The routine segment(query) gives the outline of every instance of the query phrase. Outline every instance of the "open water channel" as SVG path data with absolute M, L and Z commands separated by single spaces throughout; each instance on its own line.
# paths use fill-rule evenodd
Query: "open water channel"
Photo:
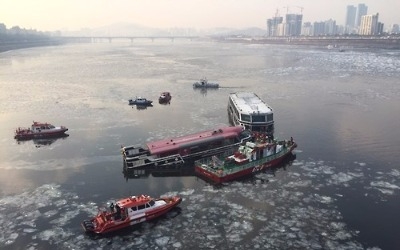
M 344 52 L 308 47 L 239 44 L 186 41 L 155 40 L 145 41 L 82 44 L 14 50 L 0 54 L 0 249 L 289 249 L 397 249 L 400 245 L 400 167 L 398 155 L 400 150 L 400 51 L 380 50 L 348 50 Z M 296 159 L 280 168 L 257 174 L 253 177 L 215 187 L 193 175 L 191 170 L 173 173 L 149 173 L 135 178 L 123 176 L 120 145 L 142 144 L 149 141 L 211 129 L 228 124 L 227 109 L 228 94 L 237 91 L 251 91 L 256 93 L 274 109 L 275 137 L 283 139 L 292 136 L 298 144 Z M 103 237 L 89 237 L 83 233 L 80 222 L 94 215 L 98 209 L 119 198 L 139 194 L 155 196 L 177 194 L 184 198 L 180 206 L 162 218 Z M 30 126 L 33 120 L 67 126 L 69 137 L 55 140 L 33 140 L 19 143 L 13 139 L 14 128 L 21 126 Z M 203 77 L 219 82 L 222 87 L 218 90 L 200 91 L 192 89 L 192 83 Z M 154 106 L 141 111 L 128 105 L 128 99 L 141 96 L 154 100 Z M 162 91 L 173 93 L 170 105 L 158 105 L 157 98 Z

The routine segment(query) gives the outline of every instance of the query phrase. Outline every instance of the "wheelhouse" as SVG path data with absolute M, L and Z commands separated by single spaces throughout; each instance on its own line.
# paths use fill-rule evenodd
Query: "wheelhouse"
M 258 131 L 265 132 L 272 135 L 274 132 L 274 128 L 273 111 L 271 107 L 258 97 L 255 93 L 247 92 L 238 92 L 236 93 L 232 93 L 229 95 L 228 108 L 228 112 L 229 120 L 231 124 L 236 126 L 240 125 L 249 130 L 254 131 Z

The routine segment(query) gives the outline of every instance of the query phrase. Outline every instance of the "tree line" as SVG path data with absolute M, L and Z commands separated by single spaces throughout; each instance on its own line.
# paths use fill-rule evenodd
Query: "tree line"
M 9 43 L 30 42 L 34 42 L 41 41 L 50 40 L 52 36 L 56 36 L 58 32 L 46 32 L 38 31 L 34 29 L 28 29 L 22 28 L 18 26 L 14 26 L 9 29 L 8 30 L 6 26 L 4 23 L 0 23 L 0 43 Z

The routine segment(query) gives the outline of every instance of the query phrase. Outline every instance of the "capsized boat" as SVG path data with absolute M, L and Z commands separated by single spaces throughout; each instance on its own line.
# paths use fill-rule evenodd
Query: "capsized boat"
M 193 82 L 193 87 L 196 88 L 219 88 L 219 84 L 217 83 L 208 82 L 207 78 L 203 78 L 198 81 L 194 83 Z
M 136 145 L 121 147 L 121 152 L 123 156 L 125 170 L 130 169 L 144 167 L 164 167 L 177 166 L 182 164 L 186 161 L 191 161 L 192 159 L 199 158 L 223 152 L 237 148 L 242 141 L 248 140 L 252 139 L 250 132 L 244 130 L 243 126 L 226 126 L 216 129 L 208 130 L 173 138 L 168 138 L 157 141 L 149 142 L 144 146 Z
M 14 138 L 18 140 L 27 140 L 37 138 L 47 138 L 61 136 L 65 135 L 65 132 L 69 129 L 64 126 L 57 126 L 57 127 L 49 123 L 45 123 L 37 122 L 34 121 L 30 128 L 24 128 L 20 127 L 15 130 L 15 134 Z
M 153 219 L 165 214 L 181 203 L 182 199 L 177 196 L 154 198 L 147 195 L 142 195 L 138 196 L 131 196 L 120 200 L 116 202 L 115 206 L 109 208 L 111 210 L 99 210 L 96 216 L 88 220 L 83 221 L 81 224 L 85 232 L 99 234 L 103 234 L 115 231 L 136 224 Z
M 234 180 L 263 170 L 267 168 L 276 166 L 283 161 L 286 157 L 290 155 L 297 145 L 292 139 L 279 141 L 268 138 L 261 133 L 255 136 L 257 139 L 252 142 L 247 142 L 239 147 L 238 151 L 233 154 L 226 157 L 226 155 L 216 155 L 195 161 L 195 170 L 196 174 L 213 183 L 218 184 Z

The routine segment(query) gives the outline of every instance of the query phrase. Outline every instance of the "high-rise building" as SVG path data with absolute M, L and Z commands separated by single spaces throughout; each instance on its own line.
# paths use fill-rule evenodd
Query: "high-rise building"
M 305 22 L 302 27 L 301 34 L 303 36 L 312 36 L 313 34 L 313 27 L 311 23 L 312 22 Z
M 356 7 L 352 5 L 348 5 L 347 8 L 345 24 L 345 32 L 348 33 L 353 33 L 355 25 L 356 12 L 357 8 Z
M 325 29 L 325 34 L 330 35 L 336 35 L 337 33 L 337 28 L 336 21 L 331 19 L 328 20 L 324 22 L 325 26 L 324 31 Z
M 383 34 L 384 30 L 384 23 L 378 22 L 377 27 L 376 34 L 379 35 Z
M 388 31 L 391 33 L 396 34 L 400 33 L 400 26 L 398 24 L 394 24 L 390 27 L 392 28 Z
M 380 26 L 379 28 L 378 22 L 379 14 L 377 13 L 374 15 L 365 15 L 361 17 L 361 21 L 359 29 L 359 35 L 377 35 L 379 31 Z M 383 29 L 383 25 L 382 23 L 382 27 Z
M 365 15 L 367 15 L 368 7 L 364 4 L 358 4 L 357 10 L 357 14 L 355 22 L 355 26 L 358 27 L 360 26 L 361 22 L 361 17 Z
M 314 36 L 318 36 L 325 35 L 325 22 L 314 22 L 313 29 L 313 34 Z
M 285 32 L 285 35 L 288 36 L 298 36 L 301 34 L 302 20 L 302 14 L 286 14 L 286 22 L 287 28 Z
M 313 35 L 316 36 L 327 36 L 334 35 L 338 34 L 338 27 L 335 20 L 330 19 L 322 22 L 314 22 L 313 27 Z
M 274 17 L 270 19 L 267 19 L 267 36 L 278 36 L 278 25 L 282 23 L 283 21 L 283 17 L 277 16 Z

